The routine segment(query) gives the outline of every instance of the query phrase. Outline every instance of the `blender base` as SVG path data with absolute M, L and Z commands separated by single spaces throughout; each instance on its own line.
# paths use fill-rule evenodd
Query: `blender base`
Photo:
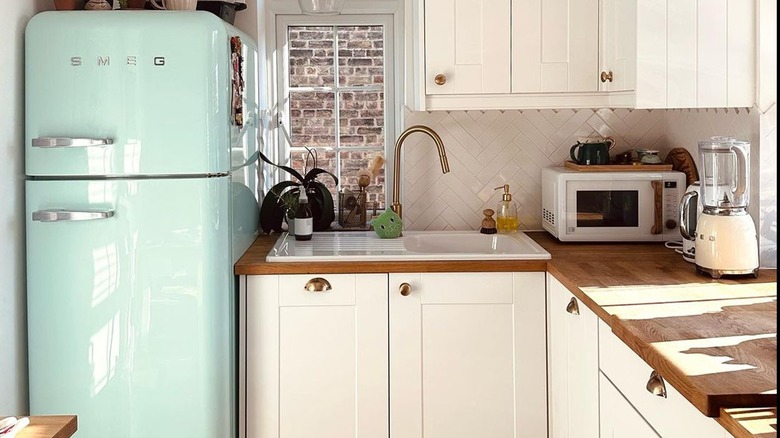
M 705 274 L 709 274 L 713 279 L 718 279 L 725 275 L 732 276 L 746 276 L 750 275 L 754 278 L 758 278 L 758 268 L 750 270 L 723 270 L 706 268 L 698 265 L 696 265 L 696 269 L 698 273 Z

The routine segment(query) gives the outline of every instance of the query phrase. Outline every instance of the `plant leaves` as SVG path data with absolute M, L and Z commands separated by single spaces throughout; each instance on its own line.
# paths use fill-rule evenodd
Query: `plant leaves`
M 314 191 L 317 211 L 316 215 L 314 205 L 312 205 L 312 212 L 314 216 L 314 231 L 323 231 L 328 230 L 335 219 L 334 206 L 332 195 L 326 186 L 320 182 L 315 180 L 310 183 Z
M 305 181 L 304 177 L 297 171 L 290 167 L 276 164 L 270 161 L 265 155 L 258 151 L 261 159 L 268 164 L 278 168 L 286 171 L 296 178 L 301 182 Z
M 315 180 L 318 175 L 325 174 L 330 175 L 333 179 L 336 185 L 338 185 L 338 178 L 333 174 L 326 170 L 319 168 L 313 168 L 306 174 L 303 180 L 304 184 L 309 184 L 310 182 Z
M 281 226 L 286 210 L 286 206 L 284 202 L 285 197 L 292 191 L 287 188 L 301 185 L 291 181 L 282 181 L 271 188 L 266 195 L 260 209 L 260 223 L 262 230 L 266 233 L 273 231 L 279 232 L 283 231 Z

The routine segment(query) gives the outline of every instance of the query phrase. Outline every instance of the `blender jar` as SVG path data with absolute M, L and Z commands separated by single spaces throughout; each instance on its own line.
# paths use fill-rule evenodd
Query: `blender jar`
M 745 209 L 748 203 L 749 191 L 748 165 L 749 161 L 749 142 L 736 140 L 730 137 L 713 137 L 709 140 L 698 142 L 701 166 L 701 204 L 705 210 Z

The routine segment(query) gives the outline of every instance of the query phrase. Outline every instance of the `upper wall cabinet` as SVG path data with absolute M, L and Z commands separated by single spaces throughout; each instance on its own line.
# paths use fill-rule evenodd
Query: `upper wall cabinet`
M 602 66 L 600 75 L 603 81 L 601 90 L 611 92 L 611 106 L 624 106 L 640 108 L 679 108 L 752 107 L 755 101 L 755 21 L 755 0 L 634 0 L 602 0 L 602 33 L 601 38 Z
M 598 0 L 512 0 L 512 92 L 517 93 L 540 92 L 592 92 L 598 90 L 598 81 L 595 73 L 598 67 Z
M 416 110 L 438 110 L 619 107 L 642 108 L 752 107 L 755 101 L 756 73 L 756 0 L 406 0 L 407 105 Z
M 407 104 L 415 110 L 434 110 L 589 107 L 608 105 L 608 94 L 600 91 L 598 79 L 599 57 L 599 0 L 409 0 L 406 4 L 407 89 Z
M 425 83 L 426 95 L 443 95 L 485 93 L 510 93 L 510 0 L 425 0 Z

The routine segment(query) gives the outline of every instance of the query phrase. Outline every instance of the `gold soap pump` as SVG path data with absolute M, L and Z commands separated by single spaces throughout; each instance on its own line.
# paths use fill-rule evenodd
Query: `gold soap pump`
M 502 201 L 498 205 L 496 212 L 496 217 L 497 231 L 500 233 L 513 233 L 517 231 L 519 227 L 519 222 L 517 214 L 517 205 L 512 199 L 508 184 L 493 189 L 496 190 L 503 189 Z

